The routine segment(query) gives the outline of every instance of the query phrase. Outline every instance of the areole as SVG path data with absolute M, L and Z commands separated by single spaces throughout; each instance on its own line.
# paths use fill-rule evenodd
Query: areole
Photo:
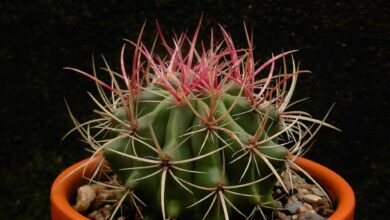
M 97 165 L 98 157 L 89 162 L 88 159 L 81 161 L 71 166 L 65 170 L 57 177 L 52 186 L 51 191 L 51 214 L 52 220 L 87 220 L 87 218 L 73 209 L 69 201 L 75 196 L 77 188 L 87 181 L 82 176 L 84 171 L 87 175 Z M 334 213 L 327 220 L 354 220 L 355 198 L 354 193 L 351 187 L 343 178 L 333 171 L 313 161 L 303 158 L 298 158 L 296 162 L 301 167 L 321 184 L 331 196 L 337 206 Z M 87 162 L 88 164 L 85 170 L 79 168 L 86 164 Z

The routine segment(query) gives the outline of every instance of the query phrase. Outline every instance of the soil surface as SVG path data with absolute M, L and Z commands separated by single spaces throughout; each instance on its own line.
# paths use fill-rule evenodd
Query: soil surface
M 284 191 L 279 181 L 273 189 L 273 197 L 278 203 L 276 209 L 271 209 L 262 207 L 260 211 L 254 212 L 250 219 L 255 220 L 271 219 L 280 220 L 324 220 L 332 214 L 337 204 L 334 204 L 326 193 L 321 187 L 306 180 L 296 173 L 287 174 L 285 171 L 281 176 L 288 192 Z M 139 204 L 138 209 L 130 209 L 128 202 L 131 196 L 127 196 L 122 200 L 123 192 L 117 190 L 120 185 L 115 175 L 106 175 L 109 176 L 108 180 L 102 181 L 97 180 L 93 183 L 80 186 L 77 191 L 77 195 L 73 203 L 73 208 L 91 220 L 115 219 L 120 220 L 142 220 L 142 208 L 148 208 Z M 122 204 L 118 208 L 118 203 Z M 142 198 L 136 197 L 140 199 L 142 202 Z

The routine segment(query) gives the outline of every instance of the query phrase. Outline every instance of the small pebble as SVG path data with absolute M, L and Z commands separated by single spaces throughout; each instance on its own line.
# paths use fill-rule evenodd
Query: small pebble
M 331 216 L 329 215 L 333 214 L 334 210 L 332 209 L 327 208 L 323 210 L 323 214 L 321 215 L 327 216 Z
M 95 216 L 95 220 L 105 220 L 105 217 L 100 213 Z
M 286 220 L 287 219 L 287 215 L 282 212 L 277 211 L 276 214 L 280 220 Z
M 99 212 L 96 210 L 87 215 L 88 218 L 90 219 L 94 219 L 95 217 Z
M 303 198 L 306 194 L 310 194 L 308 190 L 303 188 L 298 188 L 298 193 L 296 194 L 299 199 L 302 200 L 303 200 Z
M 113 195 L 111 191 L 107 190 L 100 190 L 98 194 L 97 193 L 93 208 L 97 208 L 102 206 L 105 202 L 105 200 L 107 200 L 112 197 L 113 197 Z
M 308 194 L 309 191 L 305 188 L 298 188 L 298 193 L 303 194 L 303 195 Z
M 292 203 L 298 201 L 298 198 L 294 195 L 290 196 L 288 199 L 288 203 Z
M 285 208 L 292 214 L 298 213 L 297 212 L 298 208 L 302 206 L 302 202 L 298 201 L 294 201 L 294 202 L 286 204 Z
M 101 191 L 105 189 L 105 187 L 99 184 L 90 184 L 89 186 L 94 190 L 97 195 L 100 191 Z
M 107 208 L 103 207 L 105 208 L 101 208 L 100 211 L 106 219 L 108 217 L 111 215 L 111 211 Z
M 304 203 L 303 206 L 308 210 L 313 210 L 313 207 L 309 204 L 308 203 Z
M 330 209 L 331 207 L 330 203 L 328 201 L 324 201 L 322 204 L 323 209 L 324 208 L 326 208 Z
M 315 195 L 323 197 L 324 196 L 325 196 L 323 192 L 319 189 L 316 187 L 312 187 L 311 190 Z
M 312 185 L 305 183 L 301 184 L 299 184 L 299 187 L 302 188 L 306 189 L 311 190 L 312 186 Z
M 307 211 L 307 210 L 303 205 L 299 207 L 298 206 L 297 213 L 302 213 Z
M 96 198 L 96 194 L 92 187 L 89 185 L 84 185 L 80 187 L 79 187 L 77 191 L 77 194 L 76 203 L 73 208 L 79 212 L 84 212 L 88 210 L 91 204 L 95 199 Z
M 283 206 L 282 202 L 280 201 L 275 201 L 278 203 L 275 205 L 279 208 L 282 208 Z
M 297 220 L 324 220 L 327 219 L 315 213 L 311 212 L 303 212 L 298 215 Z
M 303 196 L 302 199 L 306 202 L 307 202 L 311 204 L 318 204 L 322 202 L 322 198 L 316 195 L 312 194 L 307 194 Z

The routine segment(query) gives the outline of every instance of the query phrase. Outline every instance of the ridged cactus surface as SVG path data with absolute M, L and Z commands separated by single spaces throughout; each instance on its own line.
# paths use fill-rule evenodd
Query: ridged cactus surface
M 80 124 L 75 120 L 78 129 L 86 140 L 95 150 L 95 155 L 102 154 L 123 185 L 122 191 L 118 195 L 118 205 L 128 205 L 137 218 L 154 219 L 208 219 L 212 220 L 233 219 L 244 219 L 263 215 L 263 209 L 275 208 L 277 204 L 272 191 L 277 181 L 286 189 L 280 176 L 293 162 L 294 157 L 301 154 L 321 125 L 332 126 L 322 121 L 311 118 L 309 114 L 301 111 L 287 111 L 299 74 L 309 71 L 299 71 L 292 59 L 288 62 L 286 58 L 296 51 L 290 51 L 274 56 L 261 65 L 254 61 L 252 44 L 247 33 L 248 48 L 236 49 L 230 36 L 221 28 L 222 41 L 218 42 L 214 40 L 214 33 L 209 37 L 210 45 L 207 50 L 204 44 L 196 45 L 200 24 L 191 39 L 183 34 L 174 40 L 174 46 L 169 46 L 160 30 L 159 33 L 162 44 L 168 53 L 163 58 L 146 49 L 139 38 L 136 42 L 128 41 L 134 48 L 131 70 L 126 66 L 124 57 L 125 45 L 122 50 L 120 74 L 114 71 L 107 65 L 105 69 L 111 77 L 111 82 L 106 83 L 98 79 L 94 68 L 93 74 L 70 68 L 96 81 L 101 100 L 91 96 L 100 108 L 97 112 L 101 117 L 88 123 Z M 311 131 L 313 124 L 319 124 L 315 130 Z M 287 63 L 292 67 L 287 69 Z
M 213 100 L 209 97 L 198 97 L 190 101 L 177 105 L 171 95 L 162 89 L 154 87 L 148 87 L 141 93 L 138 108 L 139 115 L 136 119 L 137 127 L 132 135 L 125 132 L 118 132 L 117 136 L 108 142 L 103 150 L 105 158 L 124 184 L 139 195 L 145 203 L 150 204 L 145 211 L 146 217 L 161 213 L 161 205 L 159 201 L 164 201 L 167 218 L 194 215 L 194 219 L 201 219 L 205 213 L 195 209 L 186 209 L 192 204 L 211 194 L 219 199 L 228 200 L 234 205 L 241 210 L 253 209 L 257 204 L 266 204 L 273 206 L 272 189 L 277 179 L 264 159 L 271 164 L 277 172 L 283 167 L 287 152 L 286 148 L 278 144 L 277 137 L 270 138 L 280 131 L 275 110 L 271 106 L 255 110 L 245 97 L 240 96 L 233 86 L 227 86 L 226 90 Z M 128 123 L 125 110 L 121 107 L 115 111 L 117 119 Z M 210 213 L 208 219 L 224 219 L 224 214 L 216 209 Z M 215 106 L 212 120 L 207 121 L 211 106 Z M 199 204 L 198 209 L 207 209 L 208 204 Z M 232 212 L 231 208 L 227 206 L 227 213 Z M 127 129 L 114 122 L 125 131 Z

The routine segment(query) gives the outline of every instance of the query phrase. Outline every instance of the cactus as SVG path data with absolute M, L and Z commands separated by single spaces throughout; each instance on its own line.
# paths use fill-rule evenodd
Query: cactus
M 135 48 L 131 72 L 126 66 L 124 60 L 125 44 L 122 49 L 120 73 L 113 71 L 106 62 L 105 70 L 111 77 L 111 83 L 106 83 L 97 78 L 95 67 L 92 74 L 73 68 L 68 68 L 95 80 L 102 100 L 90 95 L 99 107 L 99 118 L 81 124 L 72 116 L 78 130 L 94 150 L 94 156 L 102 154 L 123 186 L 118 192 L 118 206 L 127 204 L 137 216 L 146 219 L 243 219 L 263 215 L 263 209 L 277 208 L 277 202 L 272 195 L 272 190 L 277 182 L 287 191 L 280 174 L 294 165 L 295 157 L 303 154 L 310 141 L 322 125 L 335 128 L 322 120 L 312 119 L 309 114 L 301 111 L 285 111 L 291 106 L 290 101 L 297 82 L 298 75 L 310 71 L 300 70 L 295 64 L 292 55 L 295 51 L 287 51 L 273 57 L 260 66 L 254 60 L 252 43 L 246 30 L 248 48 L 236 49 L 229 34 L 221 27 L 222 40 L 214 43 L 214 33 L 210 34 L 210 45 L 207 50 L 203 44 L 198 50 L 197 40 L 200 26 L 200 22 L 192 39 L 183 34 L 174 40 L 174 47 L 169 46 L 159 28 L 160 39 L 167 52 L 167 57 L 162 58 L 145 48 L 140 36 L 136 42 L 128 41 Z M 276 75 L 276 64 L 280 60 L 282 65 Z M 266 78 L 260 78 L 266 70 Z M 287 62 L 292 66 L 288 71 Z M 291 61 L 287 61 L 287 56 L 291 56 Z

